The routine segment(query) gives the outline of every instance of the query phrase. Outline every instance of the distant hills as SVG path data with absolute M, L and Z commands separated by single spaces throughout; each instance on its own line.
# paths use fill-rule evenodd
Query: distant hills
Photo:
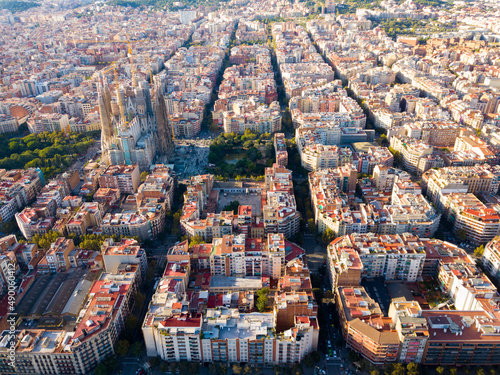
M 41 4 L 35 2 L 29 1 L 0 1 L 0 9 L 5 9 L 10 11 L 13 13 L 17 12 L 21 12 L 34 7 L 39 7 L 40 5 Z

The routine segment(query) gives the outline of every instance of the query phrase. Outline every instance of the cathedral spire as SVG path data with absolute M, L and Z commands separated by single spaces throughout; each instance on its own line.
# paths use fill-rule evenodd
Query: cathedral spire
M 109 89 L 106 84 L 102 83 L 98 89 L 98 101 L 100 118 L 101 130 L 101 137 L 102 145 L 103 149 L 107 148 L 112 139 L 113 135 L 113 125 L 111 107 L 111 96 L 109 92 Z
M 173 153 L 174 149 L 174 145 L 172 131 L 168 118 L 163 91 L 161 85 L 157 84 L 154 88 L 154 92 L 153 96 L 155 116 L 156 120 L 158 134 L 159 144 L 159 150 L 161 155 L 169 157 Z

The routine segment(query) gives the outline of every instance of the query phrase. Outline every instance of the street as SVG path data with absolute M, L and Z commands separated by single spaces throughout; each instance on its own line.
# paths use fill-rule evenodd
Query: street
M 186 178 L 203 173 L 208 163 L 208 155 L 210 151 L 210 146 L 211 140 L 207 139 L 203 139 L 199 140 L 176 140 L 175 155 L 170 161 L 173 164 L 175 164 L 175 169 L 178 173 L 178 179 Z
M 83 176 L 83 168 L 87 162 L 91 160 L 100 152 L 101 148 L 101 142 L 100 140 L 96 140 L 93 146 L 88 149 L 86 154 L 82 157 L 78 158 L 71 166 L 68 170 L 78 170 L 81 176 L 82 174 Z

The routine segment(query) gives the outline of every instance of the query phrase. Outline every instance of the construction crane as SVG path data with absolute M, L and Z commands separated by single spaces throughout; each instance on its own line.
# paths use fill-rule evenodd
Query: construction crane
M 91 44 L 110 43 L 120 43 L 128 45 L 128 53 L 131 65 L 131 74 L 133 88 L 137 86 L 136 72 L 135 67 L 133 63 L 133 58 L 132 43 L 137 43 L 149 41 L 146 39 L 134 40 L 130 40 L 129 35 L 127 34 L 127 40 L 71 40 L 67 42 L 73 43 L 75 48 L 77 43 Z
M 119 91 L 118 70 L 116 64 L 116 62 L 113 62 L 109 67 L 98 72 L 103 76 L 110 71 L 114 71 L 115 84 L 116 88 L 117 100 L 120 112 L 120 118 L 122 122 L 122 123 L 126 124 L 127 123 L 124 111 L 124 108 L 121 96 Z
M 129 34 L 126 34 L 127 36 L 128 52 L 130 60 L 131 67 L 132 85 L 133 87 L 137 87 L 137 84 L 135 68 L 133 61 L 133 53 L 130 39 L 128 35 Z

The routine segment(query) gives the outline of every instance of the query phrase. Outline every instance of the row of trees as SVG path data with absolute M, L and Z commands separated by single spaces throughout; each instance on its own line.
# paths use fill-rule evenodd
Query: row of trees
M 49 178 L 56 174 L 63 172 L 71 165 L 78 156 L 84 154 L 89 147 L 93 145 L 94 141 L 93 137 L 94 133 L 74 133 L 67 135 L 61 132 L 47 132 L 39 134 L 31 134 L 25 137 L 19 138 L 12 138 L 7 134 L 0 135 L 0 168 L 11 169 L 40 167 L 44 173 L 45 177 Z
M 444 366 L 439 366 L 433 371 L 428 367 L 421 368 L 417 363 L 409 363 L 406 365 L 400 363 L 388 365 L 382 368 L 369 367 L 367 360 L 361 360 L 360 362 L 362 371 L 368 369 L 368 373 L 371 375 L 418 375 L 424 373 L 436 373 L 439 375 L 458 375 L 458 368 L 450 366 L 442 367 Z M 496 374 L 495 369 L 491 368 L 488 371 L 481 367 L 473 367 L 471 368 L 467 367 L 460 371 L 460 373 L 482 375 L 490 374 L 492 375 Z
M 264 288 L 260 290 L 257 293 L 258 298 L 257 299 L 256 306 L 259 311 L 260 312 L 264 312 L 266 309 L 268 302 L 268 300 L 269 288 Z
M 180 9 L 189 8 L 189 7 L 199 5 L 200 3 L 194 0 L 186 0 L 181 3 L 180 4 L 174 0 L 113 0 L 109 1 L 110 6 L 111 5 L 136 8 L 143 7 L 152 7 L 158 9 L 163 9 L 167 8 L 172 11 L 176 11 Z M 202 0 L 200 4 L 207 5 L 215 5 L 228 0 Z
M 174 373 L 177 369 L 181 374 L 198 374 L 200 369 L 200 364 L 195 362 L 179 362 L 181 363 L 171 362 L 171 363 L 161 360 L 160 357 L 155 357 L 150 360 L 151 367 L 158 369 L 162 372 L 170 372 Z M 224 369 L 221 367 L 219 372 L 213 372 L 216 373 L 220 373 L 224 374 L 227 372 L 227 368 L 224 365 Z
M 64 237 L 74 240 L 75 246 L 76 246 L 86 250 L 100 251 L 102 245 L 105 239 L 112 238 L 115 242 L 119 242 L 124 237 L 116 235 L 105 235 L 87 234 L 82 236 L 78 236 L 72 233 Z M 33 240 L 39 247 L 45 249 L 49 249 L 52 243 L 62 236 L 59 232 L 54 231 L 50 231 L 47 233 L 42 235 L 40 234 L 34 234 Z M 133 237 L 134 239 L 139 240 L 137 237 Z
M 447 25 L 441 24 L 437 24 L 431 25 L 432 19 L 426 20 L 417 20 L 409 18 L 403 19 L 390 19 L 382 21 L 379 25 L 387 34 L 390 38 L 396 37 L 399 35 L 416 35 L 421 32 L 427 34 L 433 32 L 446 31 L 454 28 L 455 26 L 451 24 Z M 426 40 L 424 37 L 423 39 L 419 39 L 419 44 L 425 44 Z M 428 0 L 431 2 L 436 2 L 433 0 Z M 420 0 L 423 1 L 429 1 L 427 0 Z
M 182 212 L 183 200 L 184 202 L 183 196 L 187 188 L 185 184 L 178 184 L 174 192 L 174 196 L 172 202 L 172 209 L 166 213 L 166 222 L 165 229 L 160 235 L 159 239 L 163 240 L 165 236 L 169 234 L 181 237 L 180 226 L 180 219 Z

